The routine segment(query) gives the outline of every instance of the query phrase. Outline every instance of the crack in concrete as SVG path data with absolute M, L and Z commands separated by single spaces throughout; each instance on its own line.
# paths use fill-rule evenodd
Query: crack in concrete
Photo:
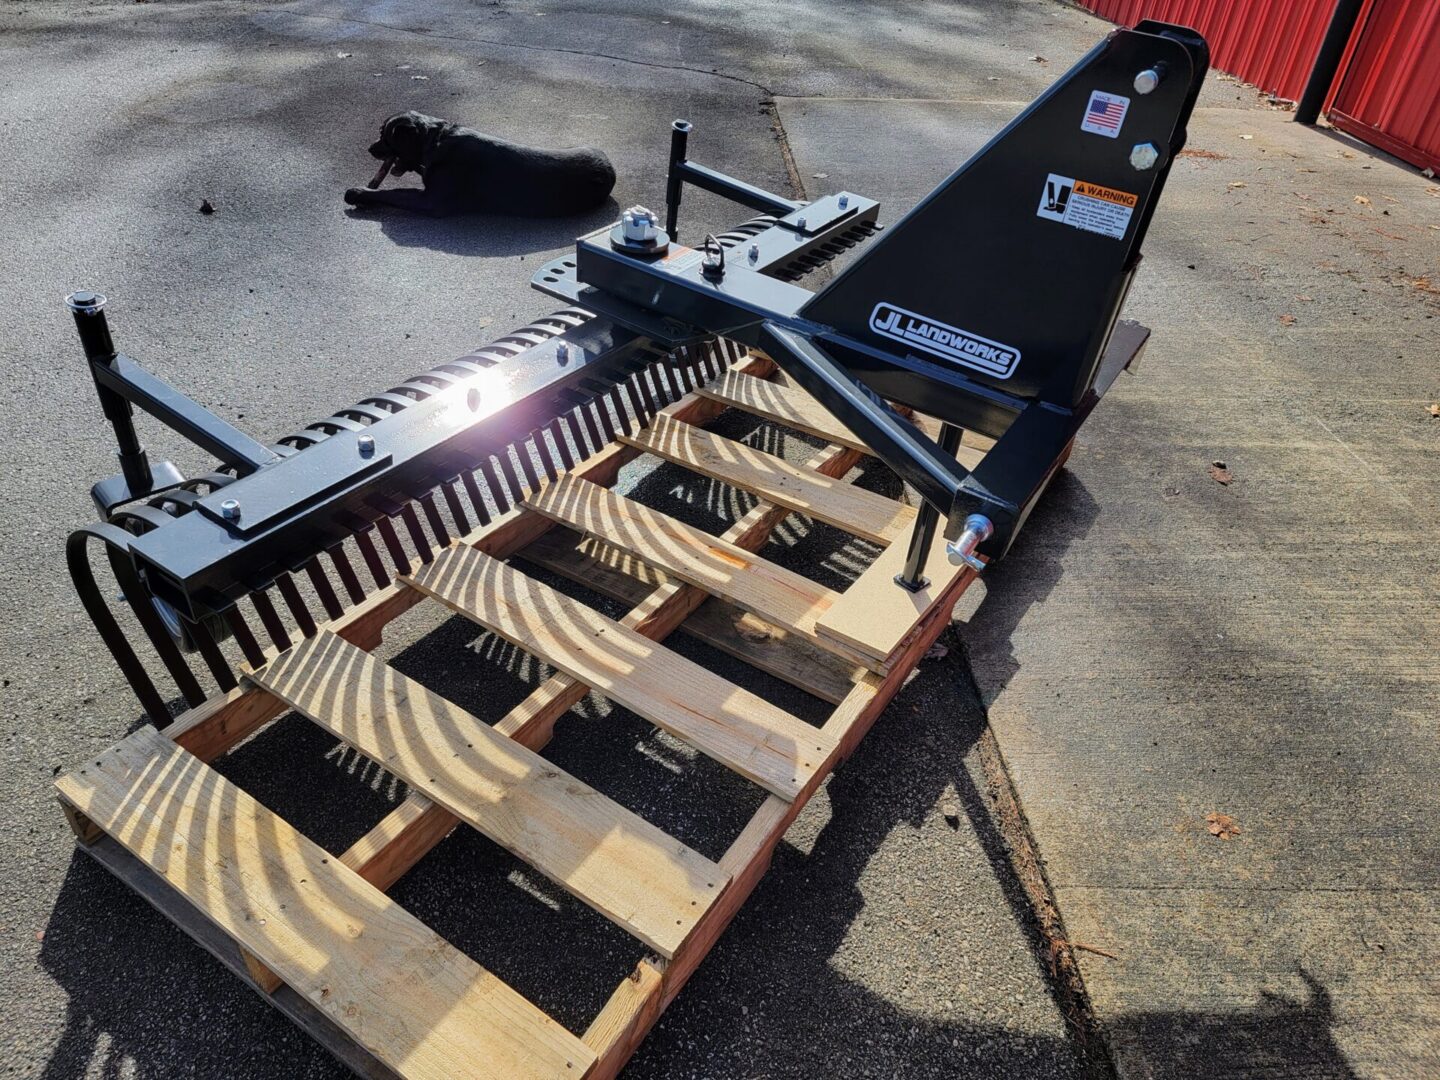
M 298 18 L 367 26 L 420 36 L 428 40 L 446 40 L 576 56 L 591 59 L 606 59 L 653 69 L 679 71 L 737 82 L 758 89 L 768 98 L 774 98 L 773 90 L 751 79 L 710 69 L 697 68 L 681 64 L 670 64 L 602 52 L 497 39 L 471 35 L 439 33 L 429 29 L 412 27 L 348 16 L 295 11 L 288 8 L 269 6 L 257 10 Z

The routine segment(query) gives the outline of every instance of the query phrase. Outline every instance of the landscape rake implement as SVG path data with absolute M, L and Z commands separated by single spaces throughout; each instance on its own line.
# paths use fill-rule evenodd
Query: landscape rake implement
M 513 333 L 264 446 L 116 352 L 100 294 L 68 296 L 122 469 L 91 489 L 101 521 L 72 535 L 67 556 L 79 595 L 151 722 L 56 781 L 62 805 L 84 847 L 361 1075 L 613 1077 L 696 968 L 764 873 L 775 845 L 820 783 L 853 749 L 948 622 L 955 602 L 987 562 L 1003 557 L 1099 399 L 1141 350 L 1149 331 L 1117 319 L 1154 209 L 1209 62 L 1204 40 L 1184 28 L 1147 23 L 1113 33 L 906 216 L 881 232 L 876 201 L 849 191 L 799 203 L 688 160 L 689 123 L 673 125 L 666 220 L 639 206 L 538 271 L 532 283 L 567 306 Z M 392 900 L 386 891 L 460 824 L 481 833 L 640 941 L 638 963 L 584 1032 L 571 1032 Z M 711 860 L 541 756 L 559 718 L 593 690 L 763 790 L 760 806 L 720 858 Z M 326 851 L 211 764 L 291 710 L 404 784 L 389 813 L 344 852 Z M 386 625 L 422 603 L 466 620 L 554 671 L 504 716 L 476 716 L 374 656 Z M 718 536 L 614 491 L 622 466 L 645 455 L 754 498 Z M 835 590 L 757 553 L 792 513 L 823 523 L 880 550 L 846 589 Z M 679 628 L 835 706 L 823 724 L 811 724 L 662 644 Z M 759 212 L 736 230 L 683 246 L 678 213 L 688 183 Z M 216 469 L 196 478 L 146 456 L 132 421 L 136 405 L 216 457 Z M 821 439 L 825 446 L 800 465 L 711 428 L 734 412 Z M 846 481 L 860 462 L 884 464 L 919 496 L 913 505 Z M 579 582 L 630 611 L 615 619 L 522 569 L 521 563 Z M 90 561 L 97 542 L 127 604 L 118 619 Z M 858 244 L 857 256 L 818 292 L 798 282 Z M 137 623 L 168 684 L 142 658 L 121 624 Z

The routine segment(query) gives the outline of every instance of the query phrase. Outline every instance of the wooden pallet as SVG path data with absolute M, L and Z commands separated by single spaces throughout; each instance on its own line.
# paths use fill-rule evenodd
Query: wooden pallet
M 938 555 L 930 562 L 931 587 L 913 596 L 891 584 L 915 510 L 842 481 L 866 449 L 806 396 L 776 380 L 769 359 L 752 355 L 666 410 L 636 436 L 619 439 L 359 604 L 252 671 L 241 686 L 191 709 L 162 732 L 147 726 L 56 781 L 62 803 L 81 844 L 358 1072 L 377 1076 L 610 1077 L 616 1074 L 754 889 L 782 835 L 821 782 L 853 749 L 939 633 L 973 574 Z M 481 832 L 631 934 L 639 943 L 637 964 L 584 1033 L 573 1034 L 393 902 L 385 891 L 460 823 Z M 540 756 L 557 720 L 593 689 L 766 790 L 767 797 L 718 862 L 704 857 Z M 335 855 L 317 845 L 206 764 L 292 709 L 406 782 L 406 798 L 349 850 Z M 474 716 L 371 656 L 386 624 L 421 602 L 442 604 L 556 669 L 523 703 L 499 719 Z M 651 453 L 762 499 L 719 538 L 609 491 L 622 464 Z M 754 554 L 789 513 L 799 512 L 883 547 L 882 553 L 848 590 L 836 593 Z M 682 628 L 836 705 L 826 722 L 814 727 L 670 650 L 661 641 Z M 709 431 L 702 426 L 732 407 L 830 440 L 803 468 Z M 624 619 L 610 619 L 506 563 L 515 554 L 634 604 Z M 581 545 L 559 541 L 557 523 L 584 535 Z M 965 445 L 961 457 L 972 466 L 984 449 Z M 747 619 L 763 633 L 736 633 Z

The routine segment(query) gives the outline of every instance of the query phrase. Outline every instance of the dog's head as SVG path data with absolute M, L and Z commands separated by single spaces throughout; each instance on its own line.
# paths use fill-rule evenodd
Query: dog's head
M 412 110 L 390 116 L 382 124 L 379 139 L 370 145 L 369 150 L 372 156 L 382 161 L 394 159 L 395 163 L 392 173 L 396 175 L 418 168 L 421 164 L 425 148 L 433 133 L 444 127 L 444 121 Z

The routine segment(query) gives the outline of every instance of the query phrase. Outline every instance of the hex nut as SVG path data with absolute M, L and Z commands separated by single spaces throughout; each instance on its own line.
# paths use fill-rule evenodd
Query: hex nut
M 1137 144 L 1132 148 L 1129 159 L 1132 166 L 1139 171 L 1147 171 L 1153 168 L 1159 160 L 1160 153 L 1157 147 L 1151 142 Z

